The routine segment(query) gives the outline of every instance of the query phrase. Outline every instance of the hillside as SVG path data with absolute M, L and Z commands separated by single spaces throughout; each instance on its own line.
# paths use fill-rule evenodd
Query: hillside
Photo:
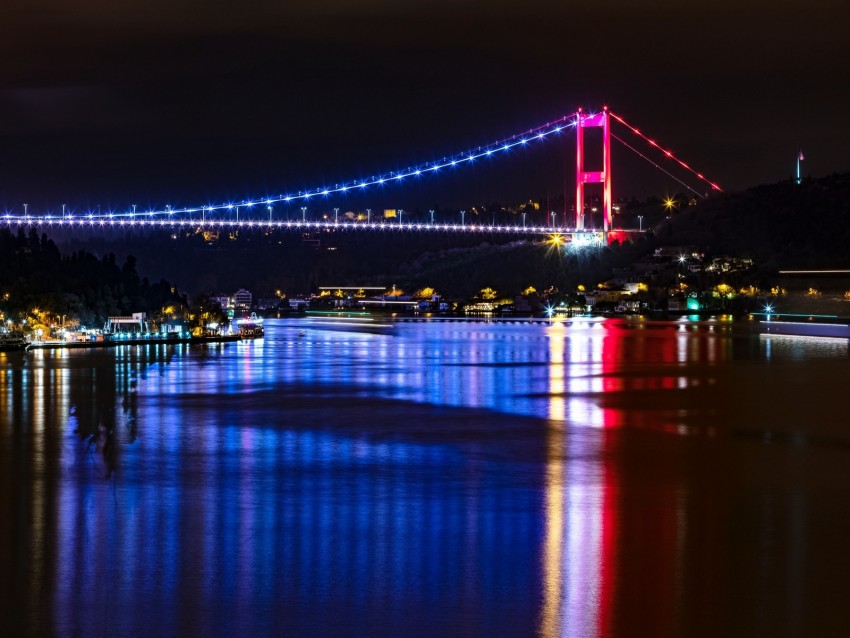
M 727 253 L 750 256 L 766 271 L 788 268 L 845 268 L 850 266 L 850 172 L 806 181 L 799 185 L 790 181 L 755 187 L 745 191 L 708 199 L 673 216 L 655 227 L 656 243 L 698 246 L 710 254 Z
M 196 232 L 175 235 L 160 231 L 100 237 L 66 236 L 64 247 L 102 255 L 136 256 L 139 271 L 153 279 L 166 278 L 191 294 L 234 291 L 242 286 L 262 295 L 279 289 L 291 294 L 314 292 L 320 285 L 395 285 L 409 291 L 431 285 L 447 295 L 469 296 L 488 285 L 510 296 L 531 285 L 541 290 L 553 286 L 565 291 L 579 284 L 591 285 L 611 277 L 614 268 L 622 268 L 651 253 L 659 246 L 695 246 L 708 256 L 726 254 L 751 257 L 757 263 L 757 276 L 763 281 L 782 268 L 850 268 L 850 174 L 838 174 L 798 184 L 787 182 L 756 187 L 740 192 L 716 196 L 676 210 L 668 217 L 659 204 L 631 208 L 617 221 L 634 228 L 639 214 L 651 232 L 626 245 L 564 253 L 544 244 L 544 237 L 519 240 L 514 237 L 480 236 L 445 233 L 380 233 L 322 232 L 308 236 L 286 231 L 219 233 L 212 237 Z

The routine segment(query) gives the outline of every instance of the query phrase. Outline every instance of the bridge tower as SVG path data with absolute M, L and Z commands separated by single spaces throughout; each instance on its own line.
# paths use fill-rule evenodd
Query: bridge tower
M 600 113 L 593 115 L 586 115 L 580 107 L 576 114 L 576 134 L 577 152 L 576 175 L 576 230 L 584 230 L 584 189 L 586 183 L 603 183 L 603 230 L 606 234 L 612 226 L 611 162 L 610 127 L 610 114 L 606 105 Z M 603 166 L 601 171 L 586 171 L 584 164 L 584 139 L 583 130 L 587 127 L 601 127 L 603 134 Z

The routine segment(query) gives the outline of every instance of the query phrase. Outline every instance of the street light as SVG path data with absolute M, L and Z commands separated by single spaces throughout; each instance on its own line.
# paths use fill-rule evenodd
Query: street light
M 400 208 L 398 212 L 399 214 L 399 225 L 402 225 L 402 220 L 403 210 L 401 209 Z
M 304 207 L 301 207 L 302 215 L 302 220 L 305 224 L 306 222 L 306 206 L 302 206 Z
M 338 214 L 339 208 L 337 207 L 334 208 L 335 216 L 335 224 L 338 224 Z
M 370 222 L 371 216 L 371 209 L 369 208 L 367 208 L 367 224 L 371 223 Z
M 462 219 L 462 226 L 466 225 L 465 224 L 465 210 L 461 210 L 460 212 Z
M 523 212 L 522 215 L 522 219 L 523 227 L 526 227 L 526 212 Z
M 268 206 L 267 206 L 269 213 L 269 222 L 271 225 L 272 221 L 272 206 L 270 205 Z
M 642 227 L 643 215 L 638 215 L 639 225 L 639 231 L 642 231 Z
M 430 212 L 431 222 L 432 226 L 434 223 L 434 216 L 435 212 L 432 208 L 429 212 Z

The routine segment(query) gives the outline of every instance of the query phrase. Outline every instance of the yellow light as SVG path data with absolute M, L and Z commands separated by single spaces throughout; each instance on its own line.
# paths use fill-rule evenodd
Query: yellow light
M 669 211 L 676 207 L 677 203 L 675 199 L 671 197 L 668 197 L 664 199 L 664 203 L 663 204 L 665 208 Z
M 548 236 L 548 241 L 551 245 L 556 246 L 561 245 L 564 241 L 563 236 L 558 234 Z

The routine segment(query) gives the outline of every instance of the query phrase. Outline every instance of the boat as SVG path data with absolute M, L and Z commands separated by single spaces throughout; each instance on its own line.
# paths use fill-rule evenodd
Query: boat
M 757 327 L 761 334 L 806 337 L 824 337 L 850 339 L 850 323 L 811 321 L 767 320 L 769 321 L 760 321 Z
M 243 338 L 259 338 L 264 336 L 263 318 L 252 312 L 249 317 L 241 318 L 236 321 L 239 336 Z
M 374 317 L 367 313 L 322 311 L 307 311 L 306 328 L 311 329 L 331 331 L 354 332 L 384 335 L 394 335 L 396 330 L 393 322 Z
M 23 334 L 19 332 L 11 331 L 13 332 L 4 332 L 0 333 L 0 352 L 15 351 L 21 351 L 25 350 L 29 347 L 29 343 L 25 338 Z

